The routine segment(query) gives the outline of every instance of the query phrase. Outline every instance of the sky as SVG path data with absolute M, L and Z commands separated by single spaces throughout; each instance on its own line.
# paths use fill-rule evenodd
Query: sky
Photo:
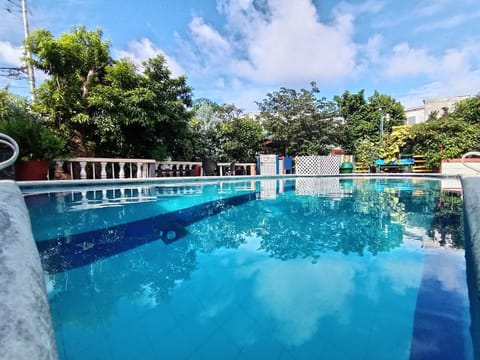
M 478 95 L 480 89 L 480 0 L 379 0 L 349 1 L 315 0 L 146 0 L 127 1 L 67 0 L 61 2 L 52 0 L 27 0 L 30 30 L 47 29 L 56 37 L 77 25 L 84 25 L 90 30 L 103 29 L 104 39 L 111 42 L 111 53 L 114 59 L 127 57 L 140 66 L 142 61 L 160 54 L 164 55 L 173 76 L 185 75 L 195 98 L 207 98 L 221 104 L 232 104 L 248 112 L 258 111 L 257 102 L 261 102 L 268 94 L 282 88 L 309 89 L 312 81 L 316 82 L 321 95 L 331 100 L 346 90 L 354 94 L 363 89 L 368 98 L 375 90 L 391 96 L 408 108 L 422 105 L 424 99 L 447 96 Z M 0 0 L 0 67 L 20 66 L 21 46 L 24 36 L 22 19 L 18 5 L 21 0 Z M 8 86 L 12 92 L 28 96 L 27 80 L 13 80 L 0 75 L 0 87 Z M 40 81 L 46 77 L 41 74 L 36 74 Z

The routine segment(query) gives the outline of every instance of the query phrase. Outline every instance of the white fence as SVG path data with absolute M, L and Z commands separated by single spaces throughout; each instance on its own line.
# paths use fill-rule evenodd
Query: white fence
M 335 174 L 339 174 L 340 170 L 339 170 L 343 159 L 343 155 L 337 155 L 333 156 L 300 156 L 296 157 L 295 162 L 296 175 L 318 175 Z
M 203 171 L 202 162 L 174 161 L 157 161 L 153 159 L 136 159 L 102 158 L 79 157 L 66 160 L 56 160 L 55 174 L 52 178 L 57 180 L 78 179 L 102 179 L 113 178 L 117 179 L 132 178 L 147 178 L 165 176 L 165 177 L 198 176 L 203 176 Z M 247 175 L 248 174 L 255 175 L 255 163 L 233 163 L 237 174 Z M 233 175 L 231 167 L 232 163 L 217 163 L 218 175 L 222 176 Z

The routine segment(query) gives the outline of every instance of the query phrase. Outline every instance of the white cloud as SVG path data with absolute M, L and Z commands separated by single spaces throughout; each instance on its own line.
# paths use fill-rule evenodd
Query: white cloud
M 423 73 L 427 76 L 427 80 L 421 85 L 411 89 L 407 95 L 400 100 L 409 107 L 413 103 L 419 103 L 422 99 L 434 97 L 461 95 L 477 95 L 480 91 L 480 45 L 475 42 L 458 48 L 447 49 L 442 55 L 435 58 L 429 57 L 432 61 L 429 65 L 431 67 L 424 69 Z
M 444 29 L 449 29 L 457 27 L 469 21 L 475 20 L 480 18 L 480 11 L 475 12 L 455 15 L 451 15 L 446 18 L 439 21 L 435 21 L 423 24 L 417 27 L 416 27 L 415 31 L 428 31 Z
M 212 27 L 205 23 L 202 18 L 196 17 L 189 23 L 189 27 L 193 40 L 198 47 L 202 49 L 204 53 L 212 60 L 219 58 L 223 58 L 230 55 L 231 51 L 231 47 L 228 41 L 222 37 L 222 35 Z
M 16 67 L 20 67 L 22 64 L 22 59 L 21 61 L 23 51 L 21 47 L 12 45 L 9 41 L 0 41 L 0 64 L 7 66 Z
M 424 0 L 420 1 L 412 13 L 413 13 L 419 16 L 425 16 L 423 17 L 433 16 L 441 12 L 448 7 L 451 0 Z
M 410 47 L 408 43 L 401 43 L 393 47 L 392 52 L 385 59 L 385 73 L 387 77 L 395 77 L 409 75 L 415 75 L 433 72 L 437 61 L 424 49 L 414 49 Z
M 364 48 L 365 54 L 367 61 L 375 64 L 381 61 L 381 52 L 384 41 L 383 37 L 378 34 L 374 35 L 368 39 L 367 43 Z
M 368 0 L 362 3 L 357 3 L 341 2 L 335 7 L 335 11 L 342 13 L 346 13 L 345 12 L 358 15 L 358 14 L 367 13 L 376 14 L 380 12 L 385 6 L 385 2 L 377 0 Z
M 338 320 L 348 322 L 347 301 L 355 290 L 354 278 L 356 270 L 352 264 L 341 259 L 324 257 L 318 264 L 305 264 L 305 260 L 291 260 L 287 262 L 275 260 L 264 262 L 261 267 L 257 268 L 254 289 L 254 295 L 264 309 L 265 313 L 269 314 L 276 323 L 274 336 L 287 346 L 299 346 L 310 340 L 317 331 L 319 321 L 322 317 L 335 315 L 346 318 Z
M 163 51 L 157 47 L 150 40 L 146 38 L 141 38 L 143 39 L 130 41 L 128 45 L 128 49 L 126 50 L 113 49 L 112 52 L 115 57 L 120 58 L 129 58 L 136 66 L 140 68 L 143 61 L 145 61 L 158 55 L 162 55 L 165 57 L 167 65 L 171 72 L 172 76 L 176 77 L 184 74 L 185 72 L 181 66 L 173 57 L 169 56 Z
M 356 45 L 352 42 L 353 28 L 353 17 L 348 14 L 335 13 L 334 22 L 328 25 L 319 21 L 316 8 L 310 0 L 298 0 L 294 2 L 287 0 L 268 0 L 261 7 L 252 0 L 235 1 L 223 0 L 218 3 L 218 9 L 226 16 L 228 36 L 222 35 L 199 18 L 194 18 L 190 25 L 192 40 L 195 44 L 199 57 L 209 60 L 203 65 L 211 71 L 216 71 L 215 63 L 227 64 L 227 71 L 247 80 L 259 83 L 275 83 L 290 82 L 303 83 L 314 80 L 319 83 L 337 78 L 348 77 L 356 70 Z

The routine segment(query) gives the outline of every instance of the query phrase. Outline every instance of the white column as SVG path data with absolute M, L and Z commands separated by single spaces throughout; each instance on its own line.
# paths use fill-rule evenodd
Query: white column
M 87 163 L 88 162 L 81 161 L 80 163 L 79 161 L 80 167 L 80 178 L 82 179 L 86 179 L 87 177 L 86 168 L 85 170 Z
M 137 172 L 136 176 L 137 178 L 141 178 L 142 176 L 142 163 L 138 162 L 137 163 Z
M 122 179 L 126 176 L 125 175 L 124 168 L 125 164 L 124 162 L 120 162 L 119 165 L 119 178 Z
M 101 162 L 101 179 L 106 179 L 107 177 L 106 167 L 107 163 L 105 162 Z

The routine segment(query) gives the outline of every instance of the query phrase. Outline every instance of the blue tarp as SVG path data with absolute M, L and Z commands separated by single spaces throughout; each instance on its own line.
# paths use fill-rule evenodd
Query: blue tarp
M 414 165 L 414 159 L 412 158 L 405 158 L 407 159 L 402 159 L 396 160 L 386 163 L 385 162 L 383 159 L 380 159 L 376 160 L 376 164 L 377 166 L 386 165 L 397 165 L 401 166 Z

